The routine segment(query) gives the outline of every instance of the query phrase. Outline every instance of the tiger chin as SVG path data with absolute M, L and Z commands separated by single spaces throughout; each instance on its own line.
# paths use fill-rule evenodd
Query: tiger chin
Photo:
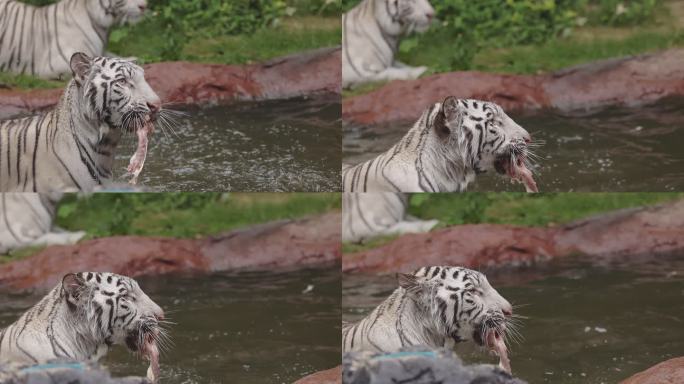
M 149 360 L 158 377 L 159 367 L 159 348 L 165 346 L 169 340 L 164 326 L 164 311 L 143 292 L 136 281 L 128 277 L 111 273 L 82 272 L 66 274 L 60 283 L 37 304 L 26 312 L 14 323 L 0 331 L 0 364 L 39 364 L 58 359 L 81 361 L 97 361 L 105 355 L 112 345 L 126 345 L 132 351 Z
M 479 173 L 494 171 L 524 184 L 527 192 L 538 192 L 531 168 L 534 154 L 530 149 L 537 144 L 532 143 L 530 134 L 513 120 L 495 103 L 469 99 L 458 99 L 450 95 L 443 102 L 434 104 L 425 110 L 419 119 L 401 140 L 387 151 L 372 159 L 356 165 L 343 167 L 342 172 L 343 192 L 463 192 Z
M 71 57 L 70 64 L 73 76 L 56 107 L 40 115 L 0 122 L 0 152 L 4 154 L 0 170 L 0 192 L 37 192 L 42 193 L 83 191 L 88 192 L 106 187 L 112 183 L 115 151 L 123 134 L 141 131 L 159 119 L 164 120 L 167 110 L 163 109 L 160 98 L 145 80 L 143 69 L 131 61 L 116 58 L 98 57 L 92 58 L 83 53 L 76 53 Z
M 491 286 L 484 274 L 467 268 L 446 266 L 422 267 L 412 274 L 398 274 L 398 288 L 366 317 L 355 323 L 342 324 L 343 353 L 354 351 L 395 352 L 404 347 L 413 346 L 426 346 L 430 348 L 453 348 L 457 343 L 471 341 L 496 353 L 500 358 L 500 367 L 510 372 L 505 340 L 509 337 L 518 337 L 517 318 L 513 313 L 513 306 Z

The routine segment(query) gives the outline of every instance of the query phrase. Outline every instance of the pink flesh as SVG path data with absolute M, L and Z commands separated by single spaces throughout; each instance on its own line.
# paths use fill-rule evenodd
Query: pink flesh
M 510 374 L 511 370 L 510 359 L 509 361 L 508 355 L 507 348 L 503 339 L 495 330 L 489 330 L 486 336 L 487 345 L 489 349 L 495 352 L 499 357 L 499 366 L 504 370 Z
M 152 134 L 154 127 L 153 123 L 148 120 L 143 127 L 139 128 L 136 133 L 138 137 L 138 146 L 136 151 L 131 158 L 127 169 L 129 174 L 134 175 L 129 182 L 134 185 L 137 183 L 137 179 L 143 168 L 146 157 L 147 149 L 149 138 L 148 136 Z
M 534 179 L 531 171 L 527 168 L 522 160 L 518 160 L 508 169 L 509 175 L 512 179 L 517 180 L 523 182 L 528 193 L 534 193 L 538 192 L 538 188 Z
M 157 346 L 151 334 L 147 339 L 144 346 L 142 352 L 144 357 L 150 361 L 150 365 L 147 372 L 148 379 L 153 382 L 157 382 L 160 374 L 159 359 L 159 351 Z

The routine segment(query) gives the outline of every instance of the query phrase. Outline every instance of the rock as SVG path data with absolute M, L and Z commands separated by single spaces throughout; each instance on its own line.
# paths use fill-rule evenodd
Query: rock
M 644 371 L 640 372 L 621 382 L 620 384 L 679 384 L 684 383 L 684 357 L 677 357 L 658 364 Z
M 460 98 L 471 98 L 487 100 L 498 103 L 507 111 L 533 110 L 551 108 L 566 112 L 601 108 L 611 106 L 637 106 L 655 102 L 663 98 L 684 95 L 684 49 L 672 49 L 658 53 L 600 61 L 573 67 L 549 74 L 539 75 L 505 75 L 472 71 L 444 73 L 407 81 L 395 81 L 373 92 L 343 100 L 343 119 L 347 122 L 368 125 L 399 121 L 414 122 L 426 107 L 452 94 Z M 405 103 L 408 94 L 412 102 Z
M 393 273 L 399 271 L 410 271 L 426 265 L 456 265 L 474 268 L 486 266 L 510 266 L 525 265 L 544 260 L 578 254 L 589 256 L 593 262 L 600 263 L 630 260 L 651 259 L 655 256 L 666 256 L 684 252 L 684 199 L 675 202 L 654 206 L 621 210 L 577 221 L 567 225 L 537 228 L 489 224 L 461 225 L 421 234 L 408 234 L 380 247 L 347 255 L 343 259 L 343 272 Z
M 144 384 L 149 382 L 146 378 L 140 377 L 112 378 L 108 372 L 94 363 L 87 363 L 67 361 L 55 361 L 49 363 L 31 366 L 0 366 L 0 384 L 21 384 L 25 383 L 40 384 L 62 384 L 67 383 L 90 384 Z
M 346 353 L 343 357 L 343 376 L 342 383 L 347 384 L 383 384 L 404 383 L 427 384 L 438 383 L 461 384 L 524 384 L 525 382 L 514 378 L 498 367 L 493 365 L 464 365 L 453 351 L 446 349 L 433 350 L 419 347 L 404 348 L 398 353 L 387 354 L 371 352 L 354 352 Z
M 124 236 L 96 239 L 69 246 L 53 246 L 45 249 L 33 256 L 25 259 L 0 265 L 0 289 L 25 290 L 31 289 L 50 290 L 66 273 L 81 271 L 108 271 L 133 277 L 143 275 L 154 275 L 178 272 L 196 272 L 205 273 L 246 268 L 295 267 L 314 266 L 318 264 L 338 261 L 341 257 L 340 240 L 340 212 L 333 212 L 317 216 L 293 220 L 284 220 L 231 231 L 225 234 L 201 239 L 152 238 L 129 236 Z
M 245 65 L 230 65 L 177 62 L 154 63 L 144 66 L 147 81 L 158 94 L 164 103 L 196 104 L 215 103 L 226 103 L 244 100 L 260 100 L 279 99 L 341 93 L 341 48 L 335 47 L 306 52 L 275 59 L 264 63 Z M 38 90 L 24 90 L 0 89 L 0 119 L 5 119 L 21 114 L 34 112 L 56 105 L 64 89 Z
M 338 365 L 338 367 L 323 371 L 318 372 L 307 376 L 295 382 L 294 384 L 341 384 L 342 380 L 342 367 Z

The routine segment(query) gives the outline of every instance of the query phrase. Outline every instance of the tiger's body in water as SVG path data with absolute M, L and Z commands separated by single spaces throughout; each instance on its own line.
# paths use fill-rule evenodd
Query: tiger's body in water
M 74 76 L 55 108 L 41 115 L 0 122 L 0 192 L 36 192 L 40 193 L 78 191 L 90 191 L 108 184 L 112 180 L 115 150 L 124 132 L 135 132 L 149 121 L 154 121 L 165 112 L 161 107 L 161 101 L 145 80 L 143 68 L 127 60 L 101 57 L 91 58 L 79 52 L 71 58 L 71 66 Z
M 112 345 L 126 345 L 132 350 L 145 355 L 148 351 L 150 343 L 164 343 L 166 332 L 160 325 L 164 320 L 164 311 L 142 291 L 136 281 L 128 277 L 109 273 L 82 272 L 75 274 L 71 273 L 64 276 L 63 280 L 38 303 L 26 312 L 14 323 L 0 331 L 0 363 L 38 364 L 61 358 L 79 361 L 96 361 L 103 357 Z
M 529 169 L 528 170 L 530 134 L 504 113 L 503 109 L 495 103 L 469 99 L 458 99 L 450 95 L 443 102 L 434 104 L 427 108 L 406 135 L 390 149 L 374 158 L 359 164 L 342 167 L 343 192 L 463 192 L 478 174 L 494 170 L 499 173 L 508 175 L 512 179 L 524 181 L 528 191 L 537 191 Z
M 489 283 L 484 275 L 479 272 L 460 267 L 441 266 L 423 267 L 411 274 L 398 274 L 399 287 L 363 319 L 354 323 L 344 323 L 342 329 L 343 352 L 359 351 L 395 352 L 406 346 L 425 346 L 433 348 L 453 348 L 456 343 L 472 340 L 479 345 L 490 344 L 492 338 L 503 340 L 508 332 L 516 333 L 515 321 L 510 319 L 513 315 L 513 307 Z
M 62 0 L 54 4 L 38 7 L 14 0 L 0 0 L 0 71 L 31 75 L 51 79 L 70 73 L 70 57 L 77 52 L 82 52 L 90 56 L 103 56 L 107 46 L 110 28 L 124 23 L 137 21 L 142 17 L 147 5 L 146 0 Z

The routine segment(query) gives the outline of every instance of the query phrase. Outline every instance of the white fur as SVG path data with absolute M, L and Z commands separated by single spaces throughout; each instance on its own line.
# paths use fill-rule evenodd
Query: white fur
M 56 206 L 61 194 L 41 195 L 33 193 L 0 193 L 0 254 L 19 248 L 31 246 L 42 246 L 72 244 L 78 241 L 86 234 L 82 231 L 74 232 L 66 232 L 53 226 Z
M 427 0 L 364 0 L 342 16 L 342 27 L 343 31 L 342 44 L 342 71 L 343 87 L 347 88 L 368 82 L 415 79 L 426 71 L 427 67 L 411 67 L 397 61 L 395 57 L 401 38 L 414 31 L 422 32 L 428 28 L 435 11 Z
M 13 0 L 0 0 L 0 35 L 6 34 L 4 39 L 0 39 L 0 69 L 11 72 L 29 74 L 44 78 L 56 78 L 70 73 L 69 60 L 74 53 L 82 52 L 92 56 L 103 56 L 105 52 L 111 27 L 125 23 L 138 21 L 142 16 L 147 0 L 63 0 L 55 4 L 40 7 L 36 7 Z

